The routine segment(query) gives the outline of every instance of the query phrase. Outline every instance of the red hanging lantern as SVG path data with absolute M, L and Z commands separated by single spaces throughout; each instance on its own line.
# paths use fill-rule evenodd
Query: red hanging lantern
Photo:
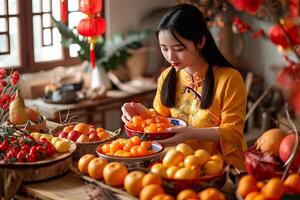
M 61 18 L 61 21 L 65 24 L 66 24 L 68 20 L 67 9 L 67 0 L 61 0 L 60 3 Z
M 102 9 L 102 0 L 80 0 L 79 3 L 79 10 L 84 13 L 90 16 L 95 15 L 101 11 Z
M 90 48 L 90 60 L 92 68 L 96 67 L 95 66 L 95 60 L 94 43 L 96 43 L 98 39 L 98 36 L 103 34 L 105 32 L 106 26 L 105 20 L 101 17 L 100 18 L 100 13 L 102 9 L 102 0 L 80 0 L 79 3 L 79 10 L 84 13 L 88 15 L 88 17 L 84 19 L 81 20 L 77 28 L 79 34 L 81 34 L 81 35 L 89 38 Z
M 105 32 L 106 26 L 105 20 L 101 17 L 90 18 L 88 17 L 89 18 L 82 19 L 77 27 L 78 33 L 83 36 L 88 37 L 92 37 L 96 36 L 101 35 Z

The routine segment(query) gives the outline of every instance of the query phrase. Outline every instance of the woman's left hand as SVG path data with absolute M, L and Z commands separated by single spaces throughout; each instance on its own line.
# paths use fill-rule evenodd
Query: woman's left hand
M 163 144 L 165 146 L 172 146 L 177 145 L 177 144 L 186 140 L 190 138 L 188 137 L 187 133 L 189 132 L 190 128 L 186 127 L 171 127 L 173 128 L 168 128 L 167 127 L 166 132 L 175 132 L 175 134 L 174 136 L 167 139 L 162 140 L 158 140 L 157 142 Z

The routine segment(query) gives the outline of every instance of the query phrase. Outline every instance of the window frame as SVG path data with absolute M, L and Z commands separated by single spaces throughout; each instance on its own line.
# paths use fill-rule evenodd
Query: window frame
M 69 66 L 79 64 L 82 62 L 78 57 L 70 57 L 69 53 L 69 49 L 62 46 L 61 44 L 62 52 L 62 59 L 40 62 L 34 62 L 34 57 L 33 22 L 32 0 L 18 0 L 19 19 L 20 39 L 20 60 L 21 66 L 11 66 L 11 68 L 18 68 L 19 72 L 25 73 L 36 72 L 42 70 L 48 70 L 58 66 Z M 66 1 L 67 5 L 68 8 L 68 1 Z M 50 0 L 51 3 L 54 0 Z

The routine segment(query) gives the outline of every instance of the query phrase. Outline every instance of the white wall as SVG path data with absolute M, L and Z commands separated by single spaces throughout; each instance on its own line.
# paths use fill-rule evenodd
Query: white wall
M 111 37 L 113 33 L 123 32 L 127 32 L 133 30 L 139 30 L 142 25 L 140 21 L 143 16 L 152 10 L 156 8 L 170 6 L 176 2 L 173 0 L 105 0 L 105 18 L 107 21 L 107 26 L 106 36 Z

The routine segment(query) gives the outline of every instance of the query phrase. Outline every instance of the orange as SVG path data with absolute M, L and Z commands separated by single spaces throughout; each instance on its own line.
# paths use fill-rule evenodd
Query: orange
M 191 198 L 196 198 L 198 197 L 196 192 L 190 189 L 187 189 L 183 190 L 177 195 L 176 200 L 185 200 Z
M 168 167 L 173 165 L 177 165 L 183 161 L 184 159 L 184 155 L 180 152 L 178 151 L 174 148 L 173 148 L 169 150 L 168 151 L 164 157 L 162 162 L 165 167 Z
M 266 197 L 265 196 L 265 195 L 260 193 L 256 195 L 253 199 L 254 200 L 270 200 Z
M 97 179 L 102 179 L 103 177 L 103 170 L 107 164 L 108 162 L 105 160 L 101 158 L 95 158 L 89 162 L 88 167 L 88 173 L 92 178 Z
M 217 162 L 220 166 L 222 169 L 223 165 L 223 159 L 221 155 L 212 155 L 210 158 L 210 160 Z
M 74 126 L 75 125 L 70 125 L 65 127 L 64 127 L 62 131 L 65 132 L 69 133 L 69 132 L 73 130 Z
M 196 178 L 196 174 L 197 174 L 195 170 L 187 168 L 181 168 L 179 169 L 178 169 L 174 175 L 174 177 L 172 178 L 176 179 L 180 179 L 184 180 L 188 179 L 192 179 Z
M 166 168 L 160 163 L 156 164 L 154 164 L 151 168 L 151 172 L 159 175 L 163 177 L 167 177 L 166 170 Z
M 176 147 L 175 147 L 177 151 L 181 152 L 184 156 L 185 157 L 189 155 L 192 155 L 194 152 L 190 145 L 183 143 L 179 143 L 181 144 L 176 145 Z
M 292 174 L 288 176 L 284 182 L 284 186 L 287 187 L 288 191 L 298 194 L 300 193 L 300 178 L 298 174 Z
M 203 167 L 205 174 L 206 175 L 215 175 L 221 172 L 222 171 L 222 167 L 218 162 L 213 160 L 210 160 L 206 162 Z
M 254 200 L 255 197 L 260 194 L 259 192 L 255 191 L 254 192 L 250 192 L 246 197 L 245 200 Z
M 78 131 L 79 133 L 88 135 L 89 133 L 89 127 L 91 126 L 85 123 L 79 123 L 74 126 L 74 130 Z
M 158 194 L 160 195 L 156 195 L 156 196 L 151 199 L 153 200 L 174 200 L 174 199 L 171 195 L 165 194 Z
M 110 144 L 103 144 L 103 147 L 102 145 L 101 149 L 104 154 L 106 154 L 110 152 Z
M 225 200 L 225 198 L 224 194 L 220 192 L 220 191 L 215 188 L 211 188 L 213 187 L 209 188 L 208 188 L 200 192 L 198 195 L 199 196 L 201 200 Z
M 198 156 L 198 161 L 200 166 L 203 166 L 209 159 L 210 161 L 211 156 L 210 156 L 209 152 L 203 149 L 199 149 L 195 151 L 194 154 L 197 158 Z
M 261 191 L 265 196 L 266 197 L 272 199 L 280 199 L 281 197 L 284 193 L 284 186 L 280 179 L 281 178 L 276 177 L 269 180 L 263 187 Z
M 199 158 L 193 155 L 189 155 L 185 157 L 184 160 L 184 166 L 188 168 L 193 168 L 191 167 L 197 168 L 201 165 L 200 164 L 198 159 Z
M 133 171 L 126 175 L 126 176 L 124 180 L 124 187 L 126 191 L 130 194 L 134 196 L 138 196 L 143 187 L 142 184 L 142 180 L 145 174 L 141 171 Z
M 240 181 L 238 185 L 237 192 L 244 198 L 251 192 L 258 191 L 258 190 L 255 178 L 254 177 L 250 175 L 245 175 L 247 176 L 243 176 Z
M 160 176 L 157 174 L 152 173 L 148 173 L 143 177 L 142 182 L 143 187 L 147 185 L 153 184 L 162 185 L 162 180 L 161 176 Z
M 139 146 L 137 149 L 138 153 L 139 156 L 143 156 L 147 155 L 148 151 L 147 153 L 147 148 L 143 146 Z
M 139 147 L 140 146 L 136 145 L 132 147 L 131 146 L 130 152 L 132 156 L 139 156 L 139 150 L 138 152 Z
M 99 132 L 97 132 L 97 136 L 101 139 L 99 140 L 105 140 L 109 138 L 109 134 L 107 132 L 103 131 Z
M 177 166 L 171 166 L 167 168 L 166 173 L 168 178 L 173 178 L 175 174 L 179 169 L 181 167 Z
M 151 141 L 142 141 L 140 145 L 141 146 L 145 147 L 147 149 L 151 148 L 152 144 L 151 145 Z
M 138 136 L 134 136 L 130 139 L 134 145 L 140 145 L 141 144 L 141 140 Z
M 80 172 L 84 174 L 88 174 L 88 165 L 91 160 L 95 158 L 95 155 L 91 154 L 87 154 L 83 156 L 79 159 L 78 164 L 78 168 Z
M 150 200 L 154 197 L 160 194 L 164 194 L 164 190 L 163 189 L 160 185 L 155 184 L 151 184 L 146 186 L 141 190 L 139 197 L 140 197 L 140 200 Z
M 124 164 L 117 162 L 111 162 L 104 167 L 103 174 L 104 179 L 106 184 L 110 185 L 111 186 L 119 186 L 123 185 L 124 180 L 127 174 L 128 174 L 128 170 Z
M 123 148 L 124 151 L 129 152 L 130 152 L 131 148 L 134 146 L 132 142 L 130 140 L 128 141 L 127 141 Z
M 120 141 L 112 141 L 114 142 L 110 143 L 110 152 L 114 154 L 115 153 L 119 150 L 122 150 L 122 147 L 120 143 L 118 142 Z
M 105 129 L 101 127 L 98 127 L 96 130 L 97 134 L 98 133 L 105 131 Z

